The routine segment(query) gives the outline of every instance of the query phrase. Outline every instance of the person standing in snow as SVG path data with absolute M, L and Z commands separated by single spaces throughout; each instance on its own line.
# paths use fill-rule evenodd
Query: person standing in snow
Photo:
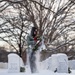
M 42 41 L 38 40 L 37 35 L 38 29 L 36 27 L 32 27 L 31 32 L 31 34 L 27 36 L 27 40 L 29 53 L 29 57 L 30 67 L 32 73 L 37 72 L 37 69 L 35 61 L 36 61 L 36 55 L 35 57 L 36 52 L 38 49 L 39 43 Z

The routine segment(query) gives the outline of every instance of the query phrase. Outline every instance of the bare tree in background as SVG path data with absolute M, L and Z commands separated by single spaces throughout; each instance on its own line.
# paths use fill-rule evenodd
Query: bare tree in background
M 0 23 L 0 33 L 2 33 L 0 34 L 0 39 L 6 42 L 12 47 L 13 47 L 13 49 L 15 49 L 17 51 L 17 53 L 19 53 L 20 56 L 22 56 L 22 51 L 25 50 L 25 46 L 26 46 L 26 35 L 29 27 L 28 26 L 29 26 L 29 23 L 27 23 L 27 22 L 23 21 L 23 18 L 25 16 L 21 17 L 22 14 L 21 12 L 19 12 L 19 15 L 14 17 L 14 16 L 11 17 L 11 16 L 8 15 L 4 15 L 5 13 L 4 14 L 1 14 L 0 20 L 1 19 L 2 23 Z M 3 34 L 5 34 L 3 35 Z M 2 35 L 2 36 L 1 36 Z
M 8 3 L 8 6 L 13 6 L 13 8 L 18 9 L 18 11 L 22 12 L 18 14 L 21 14 L 21 26 L 20 23 L 19 25 L 20 21 L 17 22 L 17 27 L 21 27 L 20 26 L 22 27 L 22 24 L 25 28 L 25 24 L 23 23 L 27 22 L 27 25 L 31 26 L 30 25 L 36 26 L 39 30 L 39 35 L 41 35 L 45 37 L 46 44 L 47 48 L 51 50 L 51 46 L 53 51 L 61 49 L 63 46 L 63 49 L 67 50 L 70 45 L 74 45 L 75 38 L 69 39 L 68 36 L 69 38 L 69 34 L 67 34 L 71 31 L 75 31 L 75 25 L 74 27 L 75 22 L 74 17 L 75 19 L 75 14 L 74 16 L 75 11 L 72 12 L 72 11 L 75 7 L 75 1 L 71 0 L 65 0 L 67 1 L 59 0 L 37 0 L 39 1 L 35 0 L 15 0 L 17 1 L 11 0 L 0 0 L 1 2 L 5 1 L 3 2 Z M 20 39 L 22 35 L 22 33 L 22 31 L 20 34 L 21 34 L 19 37 Z M 10 23 L 12 25 L 14 24 L 14 20 L 12 23 L 12 24 L 9 22 L 11 21 L 7 22 Z M 16 28 L 16 25 L 13 26 Z M 21 49 L 20 47 L 22 46 L 19 46 L 20 50 Z M 22 30 L 24 29 L 20 28 L 18 29 L 22 29 Z M 14 18 L 15 22 L 16 20 Z M 1 11 L 3 11 L 2 9 Z M 20 42 L 21 44 L 21 41 Z

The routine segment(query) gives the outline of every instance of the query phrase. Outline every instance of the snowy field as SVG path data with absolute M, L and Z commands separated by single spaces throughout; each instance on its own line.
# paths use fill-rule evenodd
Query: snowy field
M 32 74 L 27 72 L 19 73 L 8 73 L 7 69 L 0 69 L 0 75 L 75 75 L 75 70 L 72 70 L 72 73 L 68 74 L 69 73 L 55 73 L 49 70 L 42 70 L 38 73 L 34 73 Z
M 69 65 L 71 65 L 69 66 L 71 68 L 71 73 L 57 73 L 57 72 L 54 73 L 54 72 L 50 69 L 51 68 L 51 57 L 48 58 L 48 59 L 45 60 L 45 61 L 39 63 L 39 61 L 37 61 L 37 68 L 38 68 L 38 72 L 37 73 L 31 73 L 30 68 L 28 64 L 25 66 L 25 72 L 20 72 L 20 73 L 9 73 L 7 68 L 9 67 L 7 66 L 8 64 L 6 64 L 4 65 L 4 63 L 3 64 L 1 63 L 0 67 L 3 67 L 3 69 L 2 68 L 0 68 L 0 75 L 75 75 L 75 60 L 69 61 Z M 56 62 L 53 63 L 56 64 Z M 6 69 L 4 69 L 4 66 Z M 39 55 L 38 58 L 39 58 Z M 22 63 L 22 62 L 19 62 Z M 54 65 L 52 67 L 55 68 L 53 67 Z M 38 59 L 39 60 L 39 59 Z M 21 61 L 21 60 L 20 61 Z

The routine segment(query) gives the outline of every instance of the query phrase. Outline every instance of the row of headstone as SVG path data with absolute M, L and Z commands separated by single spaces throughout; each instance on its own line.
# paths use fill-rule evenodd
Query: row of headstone
M 68 58 L 66 54 L 65 54 L 59 53 L 61 54 L 53 54 L 50 58 L 45 60 L 47 62 L 44 62 L 46 63 L 42 62 L 45 67 L 41 67 L 44 69 L 46 68 L 51 70 L 55 72 L 55 71 L 61 73 L 68 73 Z M 20 67 L 23 67 L 24 65 L 22 59 L 16 54 L 12 54 L 14 53 L 8 55 L 8 72 L 12 73 L 16 73 L 20 72 Z M 41 65 L 40 64 L 40 66 L 41 66 Z M 49 66 L 48 67 L 48 65 L 49 65 Z
M 23 67 L 24 65 L 22 59 L 16 54 L 12 53 L 8 55 L 8 72 L 11 73 L 16 73 L 20 72 L 20 67 Z
M 55 72 L 62 73 L 68 73 L 68 58 L 66 54 L 60 53 L 58 54 L 52 54 L 52 56 L 47 59 L 44 61 L 43 61 L 39 64 L 41 64 L 40 68 L 41 66 L 41 69 L 47 69 L 51 70 Z

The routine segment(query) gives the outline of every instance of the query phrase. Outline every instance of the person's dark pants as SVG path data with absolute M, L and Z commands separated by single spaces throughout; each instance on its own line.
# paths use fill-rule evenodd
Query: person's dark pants
M 36 58 L 35 54 L 37 53 L 33 52 L 32 52 L 29 58 L 30 62 L 30 64 L 31 72 L 34 73 L 37 71 L 36 65 L 35 61 L 36 63 Z

